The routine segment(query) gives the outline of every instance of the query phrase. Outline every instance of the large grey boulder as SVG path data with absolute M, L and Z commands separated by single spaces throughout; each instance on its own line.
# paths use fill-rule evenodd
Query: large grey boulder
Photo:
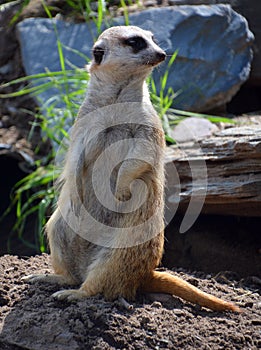
M 201 5 L 226 4 L 230 4 L 233 9 L 237 12 L 244 16 L 247 20 L 249 25 L 250 30 L 254 33 L 255 39 L 253 47 L 254 54 L 253 59 L 249 81 L 250 84 L 256 85 L 260 86 L 261 84 L 261 29 L 261 22 L 260 18 L 261 12 L 261 0 L 168 0 L 168 4 L 173 6 L 178 5 Z
M 170 55 L 178 49 L 178 56 L 171 69 L 169 75 L 168 86 L 181 93 L 175 101 L 175 108 L 197 111 L 205 111 L 224 104 L 230 100 L 249 76 L 252 56 L 251 47 L 254 35 L 249 31 L 246 19 L 237 13 L 228 5 L 219 5 L 203 6 L 181 6 L 161 8 L 156 8 L 133 14 L 128 17 L 131 24 L 153 31 L 161 47 Z M 17 25 L 24 66 L 28 75 L 35 74 L 42 72 L 47 68 L 51 71 L 58 71 L 60 67 L 57 45 L 57 38 L 55 33 L 54 26 L 63 45 L 66 61 L 79 67 L 83 67 L 86 63 L 85 59 L 73 52 L 69 48 L 77 49 L 90 58 L 93 41 L 98 35 L 94 23 L 84 24 L 76 24 L 64 22 L 59 20 L 41 19 L 27 19 Z M 167 64 L 163 64 L 160 70 L 155 70 L 154 74 L 158 81 Z M 115 18 L 110 25 L 124 25 L 124 18 Z M 47 92 L 43 92 L 40 97 L 44 102 L 51 96 Z M 71 64 L 67 64 L 68 69 Z M 54 90 L 49 93 L 54 94 Z

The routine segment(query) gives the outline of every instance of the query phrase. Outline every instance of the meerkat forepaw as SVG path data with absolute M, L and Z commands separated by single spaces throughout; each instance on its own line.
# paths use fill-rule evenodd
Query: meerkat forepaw
M 28 283 L 34 283 L 38 282 L 63 285 L 75 284 L 74 281 L 72 281 L 65 277 L 61 275 L 55 274 L 30 274 L 32 275 L 28 275 L 21 278 L 22 281 Z
M 31 274 L 29 275 L 24 276 L 20 279 L 24 282 L 29 283 L 34 283 L 40 281 L 40 282 L 45 281 L 46 281 L 46 277 L 49 275 L 43 274 Z
M 118 201 L 123 202 L 124 202 L 130 199 L 131 197 L 131 193 L 129 189 L 130 188 L 118 188 L 116 192 L 115 191 L 115 196 Z
M 72 289 L 70 290 L 61 290 L 54 293 L 52 295 L 53 298 L 59 300 L 65 300 L 70 302 L 73 301 L 81 300 L 87 297 L 86 293 L 83 292 L 78 290 Z

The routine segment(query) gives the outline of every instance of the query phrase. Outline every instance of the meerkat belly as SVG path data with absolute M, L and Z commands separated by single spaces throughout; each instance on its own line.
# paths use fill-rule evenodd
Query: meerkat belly
M 85 141 L 88 145 L 89 149 L 85 156 L 85 166 L 79 168 L 77 175 L 77 196 L 70 197 L 74 208 L 84 205 L 86 217 L 96 220 L 97 226 L 93 228 L 99 232 L 99 224 L 117 228 L 135 227 L 145 222 L 158 211 L 162 214 L 163 200 L 163 185 L 162 181 L 163 175 L 163 167 L 151 166 L 145 156 L 141 159 L 135 159 L 136 155 L 130 152 L 130 144 L 135 145 L 139 140 L 139 134 L 136 140 L 137 130 L 141 126 L 131 125 L 121 125 L 108 128 L 94 140 L 90 151 L 90 144 L 89 140 Z M 120 198 L 117 198 L 117 186 L 121 180 L 124 184 Z M 143 134 L 149 138 L 153 131 L 149 129 Z M 94 226 L 89 225 L 89 229 Z

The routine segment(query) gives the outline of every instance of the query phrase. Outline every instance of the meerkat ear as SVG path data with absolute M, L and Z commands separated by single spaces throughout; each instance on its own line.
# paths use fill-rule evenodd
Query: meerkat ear
M 102 61 L 105 51 L 105 49 L 100 46 L 95 46 L 97 47 L 94 47 L 92 52 L 93 54 L 94 59 L 96 64 L 100 64 Z

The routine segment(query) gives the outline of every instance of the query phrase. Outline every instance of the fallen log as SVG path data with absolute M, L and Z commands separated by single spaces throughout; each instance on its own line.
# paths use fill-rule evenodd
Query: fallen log
M 184 211 L 193 197 L 194 202 L 198 202 L 198 205 L 203 205 L 202 212 L 208 214 L 214 214 L 248 216 L 261 216 L 261 123 L 256 125 L 249 125 L 229 128 L 220 131 L 210 138 L 193 142 L 183 143 L 168 147 L 166 157 L 167 186 L 166 195 L 167 206 Z

